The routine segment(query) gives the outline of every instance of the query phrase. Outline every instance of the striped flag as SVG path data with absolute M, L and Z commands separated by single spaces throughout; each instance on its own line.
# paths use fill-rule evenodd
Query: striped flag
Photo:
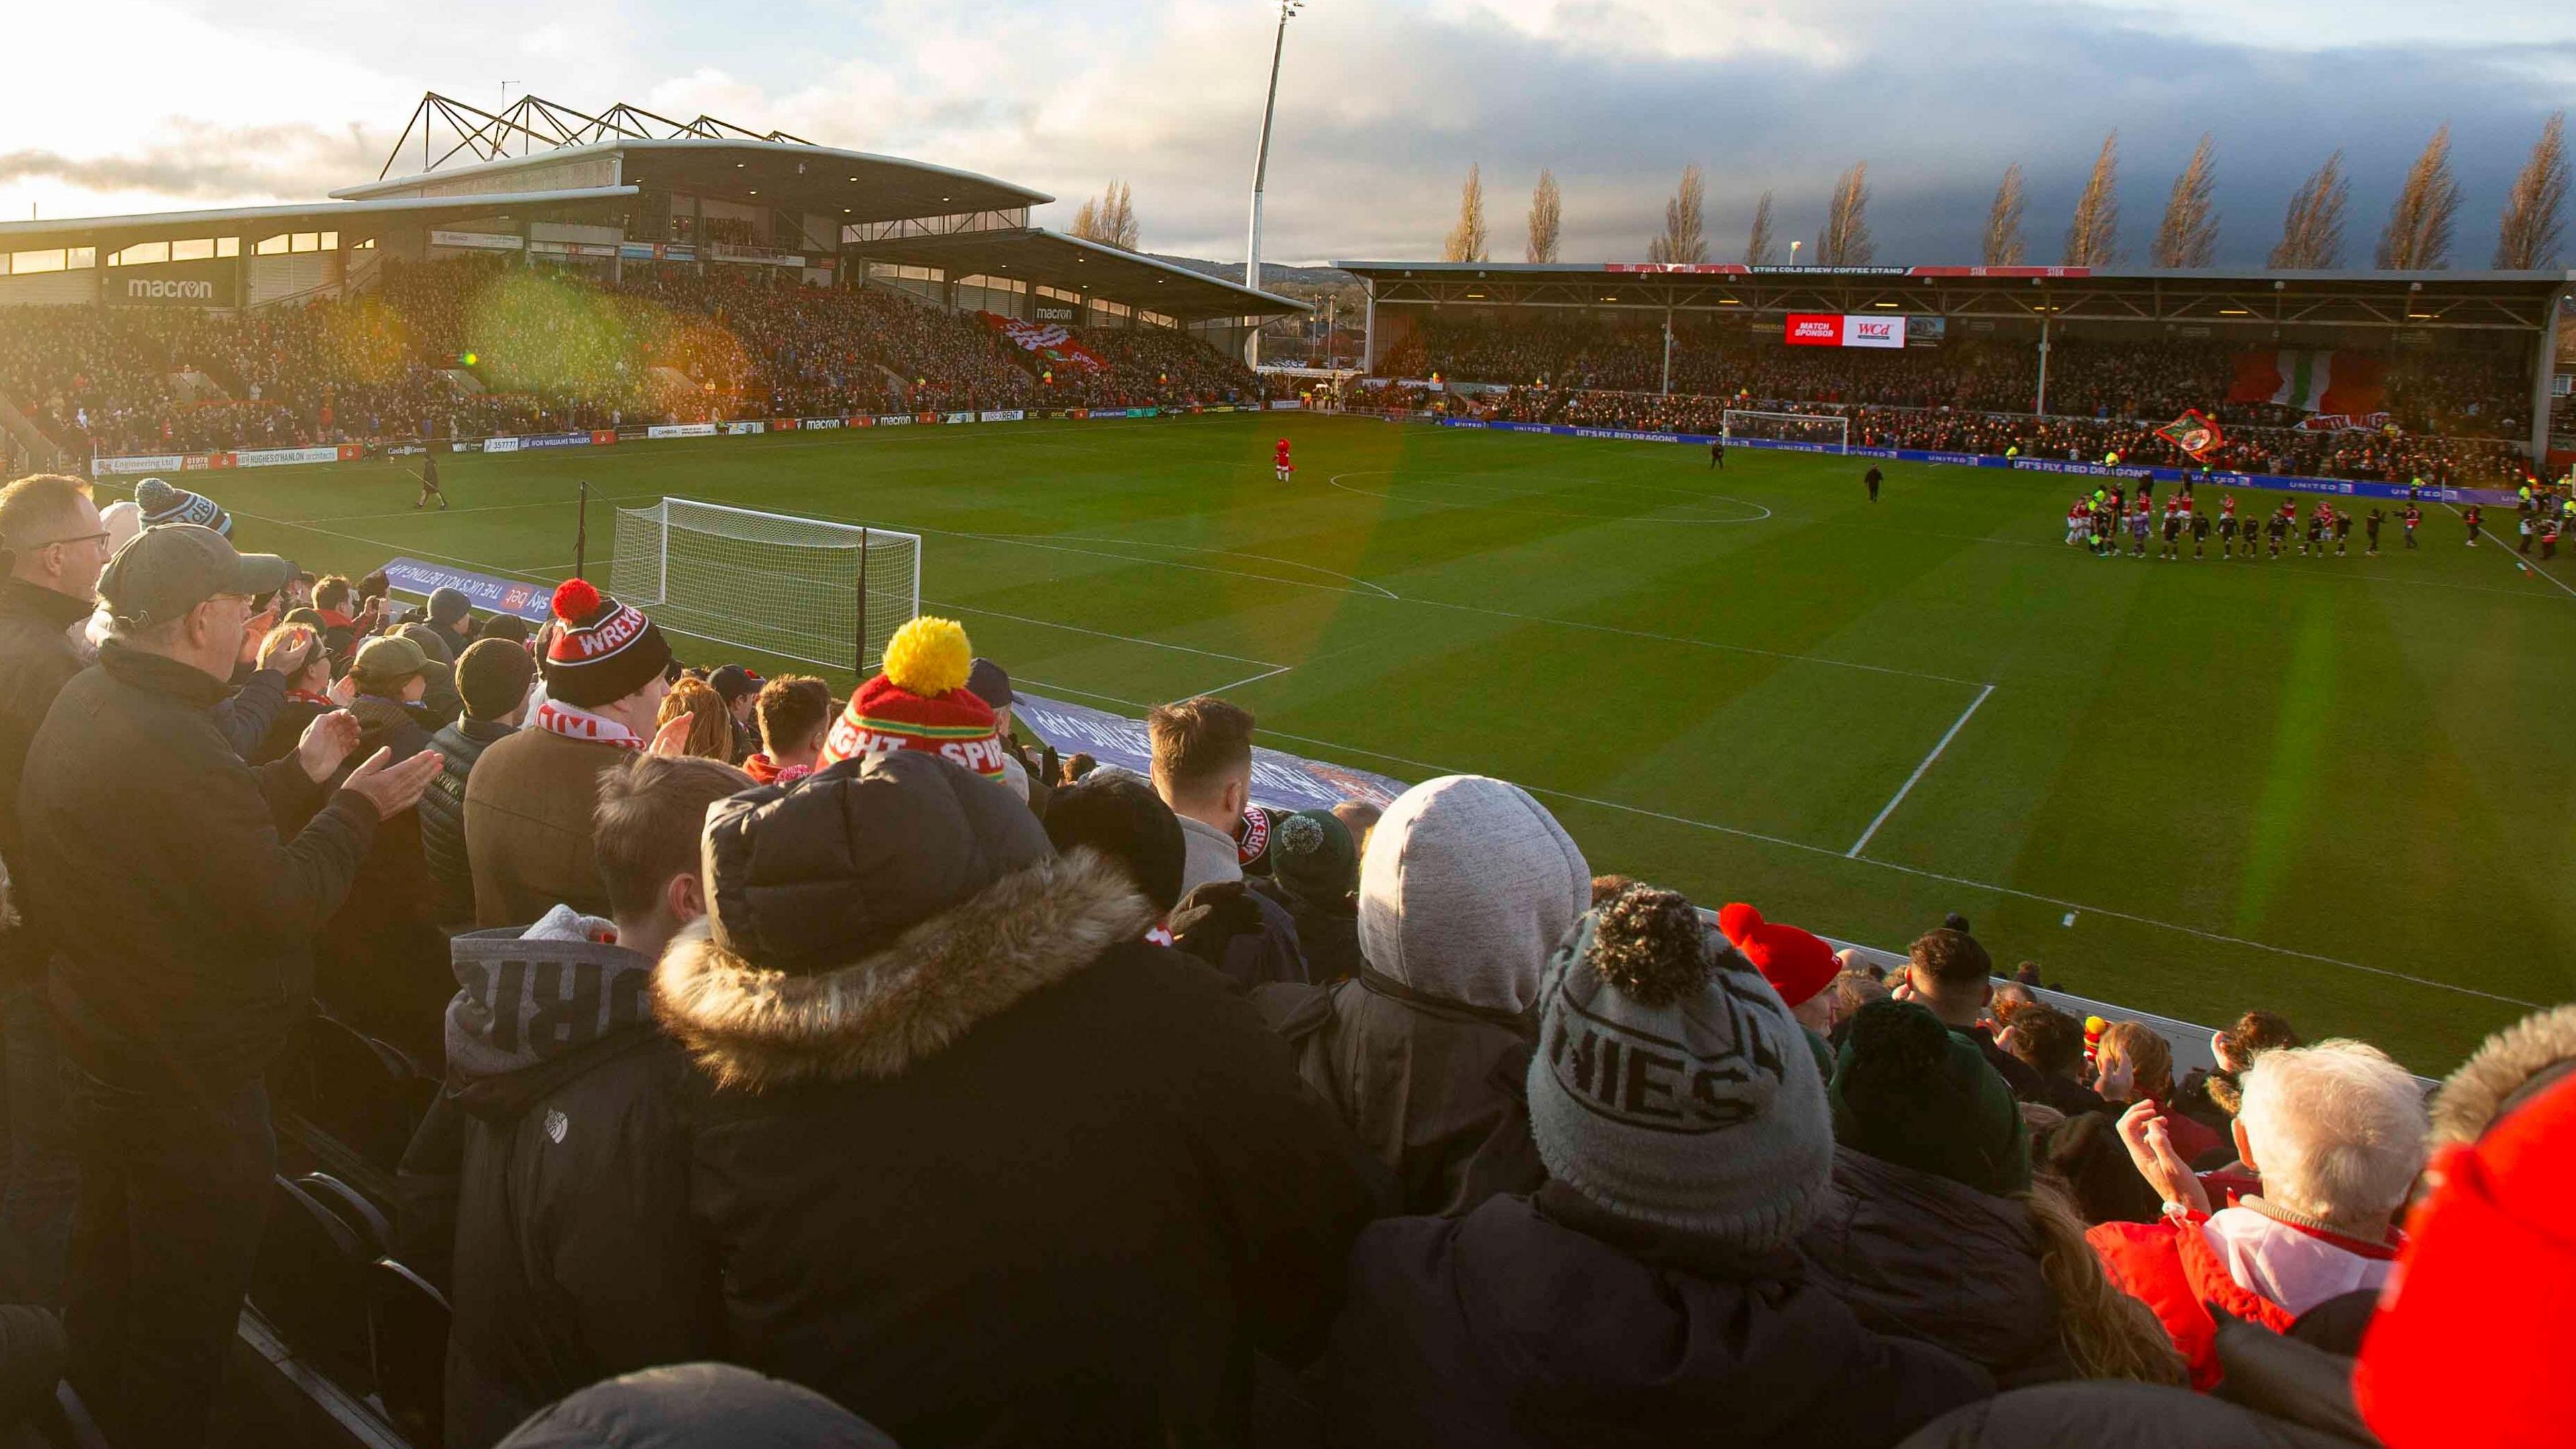
M 2358 353 L 2302 349 L 2242 353 L 2226 400 L 2232 403 L 2271 404 L 2309 412 L 2364 414 L 2381 410 L 2384 399 L 2381 358 Z

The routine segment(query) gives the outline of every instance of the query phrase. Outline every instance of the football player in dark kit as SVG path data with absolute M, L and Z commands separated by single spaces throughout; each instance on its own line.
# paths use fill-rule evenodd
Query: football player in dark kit
M 2193 557 L 2196 561 L 2205 557 L 2206 540 L 2210 531 L 2210 521 L 2206 514 L 2195 512 L 2192 516 L 2190 528 L 2194 547 Z
M 2335 509 L 2333 521 L 2333 531 L 2336 557 L 2346 556 L 2348 544 L 2348 538 L 2353 522 L 2353 517 L 2347 510 Z
M 1864 479 L 1868 491 L 1869 501 L 1877 502 L 1883 477 L 1881 470 L 1875 464 L 1867 470 Z
M 2270 516 L 2266 524 L 2270 557 L 2277 559 L 2280 555 L 2284 540 L 2289 530 L 2290 521 L 2283 513 L 2275 511 Z
M 2233 558 L 2238 532 L 2238 520 L 2233 511 L 2224 512 L 2219 521 L 2219 530 L 2222 542 L 2222 559 Z
M 1711 438 L 1710 449 L 1710 466 L 1712 470 L 1722 471 L 1724 466 L 1725 440 L 1723 436 Z
M 2366 537 L 2366 557 L 2374 557 L 2378 556 L 2378 543 L 2384 515 L 2380 507 L 2375 506 L 2364 522 Z

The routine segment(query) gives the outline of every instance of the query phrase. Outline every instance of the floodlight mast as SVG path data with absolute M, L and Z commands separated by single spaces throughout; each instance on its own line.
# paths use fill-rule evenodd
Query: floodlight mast
M 1279 19 L 1274 41 L 1274 53 L 1256 157 L 1256 168 L 1251 197 L 1245 285 L 1256 292 L 1261 289 L 1260 258 L 1263 194 L 1286 24 L 1303 6 L 1305 0 L 1280 0 Z M 1246 365 L 1258 367 L 1260 327 L 1257 321 L 1245 340 Z

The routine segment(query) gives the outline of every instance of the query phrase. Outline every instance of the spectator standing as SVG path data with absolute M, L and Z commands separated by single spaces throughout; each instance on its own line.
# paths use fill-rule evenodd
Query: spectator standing
M 432 736 L 431 745 L 442 757 L 442 772 L 420 803 L 420 830 L 425 862 L 437 887 L 439 920 L 452 923 L 474 920 L 473 882 L 464 824 L 466 787 L 474 765 L 489 746 L 517 730 L 524 721 L 536 663 L 523 646 L 501 638 L 487 638 L 468 645 L 457 664 L 456 679 L 463 709 L 461 717 Z
M 999 785 L 1006 779 L 1005 757 L 991 708 L 967 688 L 972 659 L 971 644 L 962 626 L 951 620 L 922 615 L 899 628 L 886 644 L 881 672 L 860 685 L 826 737 L 818 768 L 851 759 L 906 750 L 938 754 Z
M 1841 1051 L 1832 1091 L 1837 1147 L 1831 1192 L 1798 1244 L 1802 1255 L 1875 1328 L 1942 1344 L 2012 1385 L 2077 1375 L 2180 1384 L 2182 1365 L 2153 1316 L 2110 1285 L 2083 1236 L 2083 1226 L 2055 1188 L 2034 1187 L 2019 1109 L 2007 1089 L 1975 1050 L 1917 1004 L 1883 1000 L 1860 1008 Z
M 2105 1223 L 2089 1234 L 2114 1281 L 2157 1313 L 2190 1367 L 2193 1387 L 2208 1389 L 2220 1379 L 2212 1305 L 2244 1320 L 2285 1331 L 2306 1310 L 2336 1296 L 2386 1283 L 2400 1243 L 2390 1226 L 2426 1160 L 2429 1126 L 2421 1091 L 2386 1055 L 2362 1043 L 2340 1040 L 2263 1053 L 2248 1070 L 2234 1133 L 2242 1161 L 2261 1177 L 2263 1193 L 2214 1212 L 2206 1192 L 2170 1139 L 2168 1119 L 2143 1097 L 2121 1118 L 2121 1131 L 2141 1173 L 2165 1200 L 2165 1219 L 2155 1224 Z
M 657 714 L 657 729 L 685 716 L 689 722 L 679 750 L 686 755 L 730 763 L 733 744 L 731 714 L 718 693 L 705 681 L 684 676 L 673 684 L 661 702 Z
M 1151 750 L 1151 779 L 1157 791 L 1179 819 L 1188 847 L 1183 892 L 1185 896 L 1203 884 L 1240 880 L 1243 876 L 1235 830 L 1249 805 L 1254 720 L 1252 714 L 1216 697 L 1201 696 L 1152 709 L 1146 720 Z
M 1944 925 L 1926 933 L 1910 945 L 1905 975 L 1907 991 L 1898 992 L 1922 1003 L 1952 1031 L 1973 1043 L 2020 1100 L 2041 1100 L 2042 1082 L 2030 1067 L 1997 1047 L 1983 1024 L 1992 995 L 1993 964 L 1989 953 L 1961 926 Z
M 1296 1048 L 1299 1071 L 1399 1180 L 1407 1212 L 1454 1215 L 1497 1193 L 1530 1191 L 1543 1179 L 1516 1086 L 1538 1036 L 1533 1012 L 1549 957 L 1591 901 L 1591 872 L 1571 838 L 1536 799 L 1506 781 L 1451 775 L 1413 786 L 1386 809 L 1361 872 L 1356 926 L 1363 962 L 1354 979 L 1328 987 L 1260 991 L 1263 1012 Z
M 1012 711 L 1017 701 L 1008 672 L 997 662 L 979 656 L 972 660 L 967 688 L 995 712 L 997 736 L 1005 752 L 1007 776 L 1012 787 L 1021 793 L 1041 819 L 1045 819 L 1052 782 L 1051 754 L 1045 759 L 1032 760 L 1014 736 Z
M 84 666 L 69 633 L 95 609 L 97 581 L 109 558 L 109 536 L 85 482 L 61 475 L 38 475 L 0 487 L 0 550 L 6 550 L 6 578 L 0 581 L 0 869 L 26 869 L 18 796 L 30 745 L 59 692 Z M 63 1255 L 78 1184 L 68 1121 L 60 1106 L 55 1031 L 44 1001 L 48 952 L 38 921 L 13 923 L 0 915 L 0 1051 L 5 1054 L 5 1157 L 0 1163 L 0 1241 L 0 1300 L 50 1306 L 59 1300 Z
M 713 1260 L 688 1219 L 687 1153 L 676 1110 L 689 1064 L 650 1018 L 649 981 L 659 954 L 681 927 L 705 914 L 699 839 L 708 808 L 752 783 L 723 761 L 639 754 L 600 777 L 595 853 L 615 916 L 603 921 L 559 904 L 530 926 L 464 934 L 451 943 L 457 993 L 445 1012 L 447 1081 L 403 1160 L 405 1261 L 439 1276 L 454 1309 L 445 1382 L 447 1443 L 454 1449 L 483 1449 L 541 1405 L 610 1374 L 699 1357 L 721 1349 Z
M 1086 850 L 1058 858 L 1027 808 L 947 758 L 901 750 L 831 767 L 791 787 L 760 787 L 711 812 L 704 848 L 711 911 L 667 950 L 654 982 L 656 1015 L 689 1048 L 709 1086 L 693 1123 L 692 1207 L 714 1234 L 723 1266 L 730 1341 L 747 1365 L 817 1388 L 916 1442 L 1128 1444 L 1232 1439 L 1248 1434 L 1237 1373 L 1251 1347 L 1297 1364 L 1317 1346 L 1352 1234 L 1377 1208 L 1362 1153 L 1293 1077 L 1284 1049 L 1207 973 L 1141 940 L 1156 912 L 1119 867 Z
M 426 608 L 427 626 L 440 634 L 450 661 L 459 660 L 477 637 L 470 598 L 452 587 L 440 587 L 429 594 Z
M 350 773 L 291 840 L 280 841 L 276 815 L 307 812 L 357 740 L 356 720 L 340 712 L 317 719 L 294 756 L 254 771 L 235 754 L 212 713 L 240 651 L 251 598 L 282 586 L 290 565 L 271 555 L 240 555 L 214 531 L 165 524 L 121 550 L 100 582 L 116 624 L 95 668 L 66 685 L 31 746 L 21 811 L 27 892 L 52 949 L 51 1000 L 63 1025 L 64 1078 L 83 1168 L 66 1291 L 72 1382 L 118 1442 L 175 1446 L 199 1443 L 256 1250 L 276 1157 L 261 1074 L 307 1003 L 310 940 L 346 894 L 379 821 L 409 808 L 437 769 L 436 755 L 370 759 Z M 101 909 L 102 881 L 151 881 Z
M 332 683 L 330 654 L 315 623 L 301 622 L 296 616 L 270 630 L 260 643 L 258 669 L 278 672 L 286 682 L 285 696 L 262 744 L 244 758 L 254 765 L 266 764 L 294 752 L 303 732 L 319 716 L 340 707 L 328 696 Z M 298 611 L 301 620 L 311 620 L 315 617 L 308 611 Z
M 720 667 L 711 674 L 708 681 L 724 702 L 733 725 L 734 741 L 732 763 L 742 764 L 760 745 L 755 722 L 756 700 L 765 687 L 765 680 L 742 666 L 729 664 Z
M 1720 1439 L 1734 1444 L 1886 1446 L 1934 1415 L 1993 1391 L 1983 1371 L 1934 1345 L 1872 1333 L 1830 1289 L 1807 1278 L 1792 1248 L 1829 1190 L 1833 1148 L 1825 1084 L 1774 992 L 1677 894 L 1638 886 L 1587 914 L 1550 961 L 1539 1009 L 1542 1047 L 1526 1074 L 1533 1134 L 1551 1180 L 1531 1194 L 1491 1197 L 1463 1218 L 1407 1217 L 1374 1224 L 1359 1237 L 1348 1271 L 1350 1302 L 1336 1325 L 1325 1373 L 1335 1438 L 1348 1444 L 1642 1446 Z
M 547 698 L 534 709 L 529 726 L 487 746 L 467 780 L 464 819 L 477 926 L 489 928 L 530 922 L 556 904 L 567 904 L 589 916 L 609 910 L 595 867 L 591 828 L 598 776 L 649 746 L 672 654 L 659 629 L 644 615 L 576 578 L 553 591 L 556 622 L 540 666 Z
M 1330 811 L 1304 810 L 1283 816 L 1273 831 L 1270 875 L 1246 878 L 1248 885 L 1276 902 L 1290 914 L 1311 981 L 1327 987 L 1357 977 L 1362 966 L 1357 933 L 1358 850 L 1347 827 Z
M 834 713 L 834 698 L 826 682 L 809 676 L 780 676 L 761 685 L 754 706 L 761 748 L 747 758 L 743 765 L 757 784 L 790 783 L 811 773 L 817 766 Z

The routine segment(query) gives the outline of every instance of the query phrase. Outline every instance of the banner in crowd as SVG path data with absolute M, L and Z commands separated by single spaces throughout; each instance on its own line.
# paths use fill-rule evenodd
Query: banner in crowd
M 1080 705 L 1068 704 L 1017 691 L 1011 715 L 1064 757 L 1086 752 L 1105 766 L 1123 767 L 1141 775 L 1150 775 L 1151 748 L 1143 721 Z M 1407 787 L 1390 777 L 1302 758 L 1256 745 L 1250 794 L 1254 803 L 1278 809 L 1322 809 L 1345 800 L 1364 800 L 1384 806 Z
M 475 608 L 488 613 L 513 615 L 538 624 L 547 620 L 553 588 L 406 557 L 396 557 L 381 569 L 393 591 L 425 597 L 438 588 L 452 588 L 466 595 Z
M 943 424 L 957 424 L 972 423 L 977 419 L 974 411 L 951 411 L 940 414 L 939 421 Z
M 2311 413 L 2362 415 L 2384 411 L 2384 359 L 2366 354 L 2325 350 L 2250 351 L 2239 356 L 2226 402 L 2242 404 L 2273 404 Z
M 2223 444 L 2225 436 L 2218 423 L 2196 409 L 2186 409 L 2182 415 L 2154 430 L 2156 434 L 2196 460 L 2203 458 Z
M 645 430 L 649 439 L 666 439 L 716 436 L 717 426 L 714 422 L 670 425 L 652 425 Z
M 2305 431 L 2352 431 L 2383 432 L 2392 430 L 2393 420 L 2391 414 L 2380 411 L 2359 415 L 2340 413 L 2321 413 L 2301 419 L 2298 426 Z
M 517 452 L 521 447 L 521 438 L 496 436 L 482 440 L 481 451 L 487 454 L 500 454 Z
M 977 415 L 978 420 L 983 422 L 1020 421 L 1025 418 L 1025 410 L 1017 409 L 979 411 Z
M 2190 481 L 2211 486 L 2331 494 L 2371 498 L 2403 499 L 2409 491 L 2406 484 L 2182 469 L 2156 466 L 2098 463 L 1927 450 L 1853 446 L 1844 451 L 1850 456 L 1899 461 L 2035 471 L 2086 477 L 2151 478 L 2161 481 Z M 1561 425 L 1441 418 L 1439 426 L 1629 441 L 1647 441 L 1706 446 L 1718 440 L 1716 435 L 1642 430 L 1567 427 Z M 2519 500 L 2508 488 L 2426 487 L 2420 491 L 2424 501 L 2510 507 Z M 1779 440 L 1740 438 L 1727 440 L 1730 447 L 1825 453 L 1836 451 L 1832 445 Z
M 797 420 L 797 428 L 802 431 L 840 429 L 845 426 L 845 420 L 837 417 L 831 418 L 807 418 Z
M 540 450 L 593 445 L 596 440 L 591 432 L 583 431 L 522 437 L 519 441 L 522 450 Z
M 1107 363 L 1075 340 L 1069 329 L 1061 323 L 1031 322 L 979 311 L 977 315 L 987 326 L 1025 351 L 1045 359 L 1052 365 L 1087 372 L 1106 371 Z
M 728 421 L 716 425 L 717 430 L 724 436 L 750 436 L 763 434 L 766 430 L 766 420 L 748 420 L 746 421 Z

